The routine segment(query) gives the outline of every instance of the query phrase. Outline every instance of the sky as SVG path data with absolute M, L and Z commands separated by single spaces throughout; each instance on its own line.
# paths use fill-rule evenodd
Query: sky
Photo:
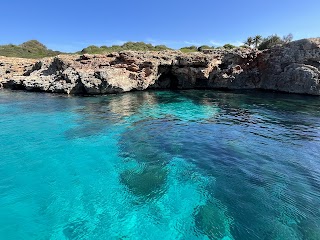
M 149 0 L 98 0 L 80 1 L 56 0 L 52 1 L 38 0 L 2 0 L 0 6 L 1 10 L 0 19 L 1 24 L 0 31 L 0 44 L 20 44 L 29 40 L 35 39 L 41 42 L 51 49 L 67 52 L 72 52 L 80 50 L 90 45 L 105 45 L 122 44 L 128 41 L 142 41 L 157 45 L 163 44 L 173 48 L 194 45 L 198 46 L 203 45 L 220 46 L 228 43 L 240 46 L 249 36 L 261 35 L 265 37 L 274 34 L 282 36 L 292 33 L 295 39 L 314 37 L 320 37 L 320 0 L 271 0 L 267 1 L 257 0 L 243 0 L 239 1 L 233 0 L 218 1 L 212 0 L 163 0 L 159 1 Z

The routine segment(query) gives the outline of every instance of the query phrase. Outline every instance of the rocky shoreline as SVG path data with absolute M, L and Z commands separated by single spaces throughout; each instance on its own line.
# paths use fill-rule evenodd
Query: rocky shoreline
M 242 48 L 231 50 L 210 50 L 199 53 L 182 53 L 178 51 L 144 52 L 135 52 L 131 51 L 101 55 L 62 55 L 55 57 L 38 60 L 30 59 L 0 57 L 0 88 L 6 88 L 14 90 L 21 90 L 73 94 L 83 94 L 94 95 L 125 92 L 136 90 L 155 89 L 252 89 L 269 90 L 303 94 L 320 95 L 320 38 L 297 40 L 296 41 L 264 51 Z

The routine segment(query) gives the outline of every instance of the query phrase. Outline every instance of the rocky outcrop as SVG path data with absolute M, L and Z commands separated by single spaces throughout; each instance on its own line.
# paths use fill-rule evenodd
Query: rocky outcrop
M 258 69 L 261 81 L 259 88 L 264 89 L 287 92 L 320 95 L 320 38 L 315 38 L 313 39 L 305 39 L 292 42 L 283 46 L 278 46 L 261 53 L 258 60 L 260 63 Z
M 0 57 L 0 87 L 14 89 L 22 89 L 30 91 L 38 91 L 74 94 L 101 94 L 125 92 L 134 90 L 155 89 L 199 89 L 203 88 L 210 89 L 218 88 L 229 89 L 262 89 L 307 94 L 320 95 L 320 38 L 318 39 L 306 39 L 290 43 L 283 46 L 278 46 L 262 52 L 254 49 L 217 50 L 204 53 L 194 53 L 184 54 L 178 51 L 146 52 L 127 52 L 113 53 L 106 55 L 63 55 L 52 58 L 45 58 L 38 61 L 26 59 Z

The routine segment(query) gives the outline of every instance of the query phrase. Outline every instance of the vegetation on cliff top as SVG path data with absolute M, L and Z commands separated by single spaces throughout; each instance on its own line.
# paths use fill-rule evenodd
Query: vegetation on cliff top
M 56 56 L 60 54 L 65 54 L 65 53 L 48 49 L 46 46 L 36 40 L 32 40 L 19 45 L 15 45 L 11 44 L 5 45 L 0 45 L 0 56 L 14 57 L 29 58 L 39 58 Z M 101 54 L 111 52 L 115 52 L 128 50 L 139 51 L 158 51 L 169 50 L 171 49 L 164 45 L 159 45 L 153 46 L 152 44 L 148 44 L 143 42 L 128 42 L 122 45 L 104 46 L 99 47 L 93 45 L 83 49 L 83 50 L 76 53 L 81 54 Z
M 140 51 L 156 51 L 171 50 L 171 49 L 164 45 L 158 45 L 154 46 L 151 44 L 146 43 L 142 42 L 128 42 L 121 45 L 114 45 L 109 47 L 107 46 L 103 46 L 99 47 L 93 45 L 83 49 L 83 50 L 78 53 L 87 54 L 100 54 L 110 52 L 115 52 L 127 50 Z
M 0 56 L 14 57 L 29 58 L 40 58 L 47 57 L 56 56 L 63 53 L 58 51 L 54 51 L 49 49 L 44 45 L 36 40 L 31 40 L 19 45 L 7 44 L 9 45 L 0 45 Z M 128 50 L 139 51 L 154 51 L 173 50 L 164 45 L 158 45 L 154 46 L 150 44 L 142 42 L 127 42 L 122 45 L 104 46 L 99 47 L 92 45 L 85 48 L 76 54 L 102 54 L 110 52 L 116 52 Z M 253 47 L 262 50 L 272 48 L 273 46 L 280 45 L 290 42 L 293 38 L 292 34 L 287 35 L 281 38 L 277 35 L 272 35 L 265 38 L 259 35 L 252 37 L 248 37 L 244 43 L 245 44 L 239 47 L 243 48 L 249 48 Z M 224 45 L 220 47 L 218 47 L 203 45 L 199 47 L 192 45 L 194 46 L 183 47 L 178 50 L 185 53 L 194 52 L 200 52 L 206 49 L 232 49 L 237 47 L 229 43 Z
M 259 50 L 263 50 L 271 48 L 277 45 L 282 45 L 291 42 L 293 38 L 293 37 L 292 33 L 282 37 L 282 38 L 275 34 L 264 38 L 262 36 L 258 35 L 254 37 L 248 37 L 246 41 L 245 40 L 245 45 L 249 47 L 253 47 L 259 49 Z
M 231 44 L 226 44 L 220 47 L 217 47 L 205 45 L 203 45 L 199 47 L 192 45 L 193 46 L 184 47 L 179 49 L 180 51 L 185 53 L 196 52 L 200 52 L 204 50 L 213 49 L 232 49 L 237 47 Z
M 48 49 L 47 48 L 47 47 L 36 40 L 32 40 L 24 43 L 20 45 L 15 45 L 11 44 L 5 45 L 0 45 L 0 56 L 14 57 L 29 58 L 40 58 L 54 56 L 61 54 L 61 52 Z

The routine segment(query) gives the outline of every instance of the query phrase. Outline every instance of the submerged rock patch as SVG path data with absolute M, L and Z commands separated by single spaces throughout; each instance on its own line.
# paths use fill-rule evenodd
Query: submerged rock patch
M 164 193 L 166 181 L 168 173 L 166 169 L 157 166 L 155 167 L 149 167 L 145 168 L 141 171 L 137 171 L 136 169 L 127 170 L 120 174 L 120 182 L 128 188 L 130 192 L 139 197 L 144 197 L 142 198 L 149 199 L 156 198 L 160 196 Z

